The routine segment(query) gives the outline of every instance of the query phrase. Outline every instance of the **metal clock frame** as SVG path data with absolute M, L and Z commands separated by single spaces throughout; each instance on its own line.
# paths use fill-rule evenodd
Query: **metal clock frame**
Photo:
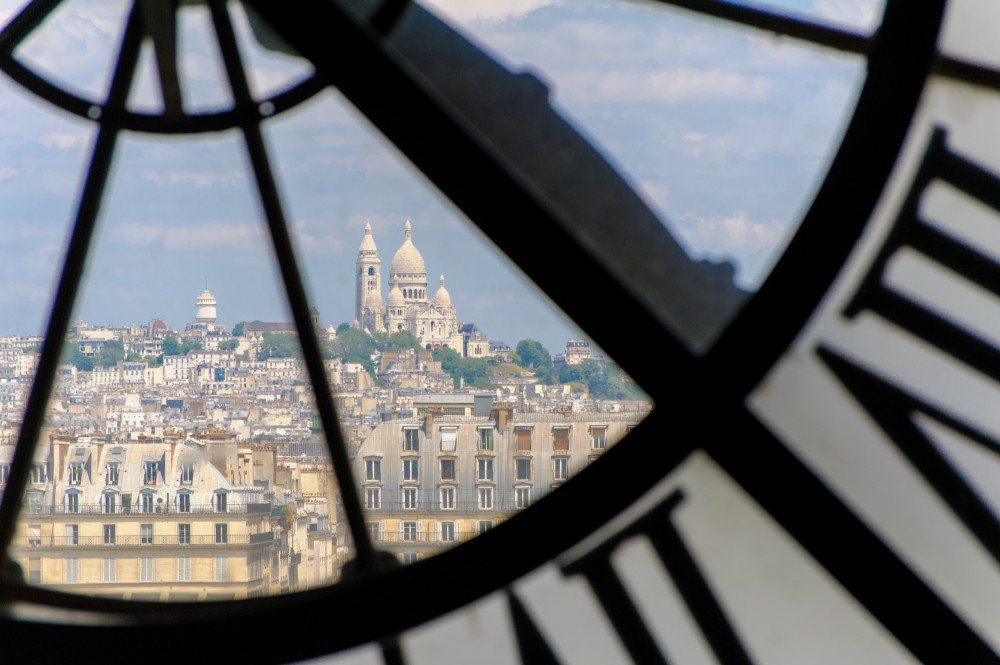
M 0 34 L 0 68 L 37 95 L 100 126 L 0 514 L 0 545 L 8 547 L 119 134 L 123 130 L 188 134 L 238 126 L 244 137 L 340 485 L 357 555 L 350 574 L 336 586 L 283 596 L 227 603 L 159 604 L 88 598 L 26 586 L 9 564 L 0 583 L 0 629 L 9 636 L 4 657 L 35 660 L 64 657 L 82 639 L 116 645 L 108 661 L 132 659 L 154 634 L 208 645 L 227 631 L 262 636 L 286 623 L 316 622 L 291 641 L 234 640 L 225 646 L 226 656 L 285 663 L 383 639 L 388 660 L 401 658 L 390 637 L 502 588 L 569 548 L 622 511 L 699 447 L 707 452 L 920 661 L 939 663 L 960 652 L 967 662 L 996 662 L 994 653 L 841 502 L 746 410 L 744 400 L 794 339 L 857 241 L 895 161 L 924 85 L 930 72 L 1000 88 L 1000 73 L 942 56 L 935 48 L 944 2 L 889 0 L 877 35 L 859 35 L 791 17 L 709 0 L 661 0 L 701 13 L 868 57 L 868 75 L 840 149 L 794 239 L 760 290 L 747 300 L 712 266 L 692 264 L 612 168 L 548 108 L 545 89 L 533 77 L 507 75 L 465 40 L 408 0 L 385 0 L 369 17 L 327 0 L 246 1 L 283 39 L 312 61 L 317 73 L 271 99 L 252 99 L 225 4 L 208 0 L 236 105 L 227 111 L 198 116 L 183 114 L 170 82 L 176 75 L 172 31 L 152 21 L 177 9 L 172 0 L 138 0 L 132 9 L 109 94 L 100 104 L 66 93 L 24 67 L 13 55 L 16 45 L 59 4 L 58 0 L 33 0 Z M 308 306 L 260 127 L 266 118 L 306 99 L 327 85 L 334 85 L 655 399 L 658 407 L 646 421 L 566 486 L 498 527 L 454 549 L 405 568 L 389 565 L 369 540 L 308 311 Z M 154 41 L 166 105 L 163 115 L 134 113 L 125 108 L 140 45 L 145 36 Z M 563 265 L 574 265 L 592 286 L 603 289 L 644 338 L 637 345 L 590 307 L 584 294 L 562 288 Z M 487 105 L 506 99 L 528 123 L 523 144 L 504 132 L 510 118 Z M 561 161 L 540 154 L 536 145 L 555 140 L 572 158 Z M 628 277 L 631 265 L 659 260 L 665 272 Z M 511 223 L 530 229 L 537 242 L 520 244 L 505 231 Z M 23 607 L 47 608 L 52 622 L 23 620 Z M 438 70 L 443 48 L 463 58 L 450 72 Z M 169 650 L 144 650 L 144 662 L 174 660 Z M 463 579 L 446 594 L 438 593 L 437 580 Z M 535 542 L 512 559 L 507 543 Z M 419 600 L 404 607 L 383 600 L 401 595 Z M 573 206 L 582 187 L 592 212 Z M 473 95 L 460 93 L 472 80 L 484 87 Z M 559 266 L 548 256 L 549 247 L 560 247 Z M 83 611 L 66 622 L 61 610 Z M 429 46 L 424 53 L 412 46 L 422 38 Z M 572 509 L 597 495 L 584 512 Z M 378 607 L 377 621 L 363 607 Z

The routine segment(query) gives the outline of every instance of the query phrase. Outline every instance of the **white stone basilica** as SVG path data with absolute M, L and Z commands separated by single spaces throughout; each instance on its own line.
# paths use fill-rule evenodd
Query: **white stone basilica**
M 411 224 L 408 220 L 405 225 L 404 241 L 392 260 L 388 281 L 389 292 L 386 301 L 382 301 L 380 263 L 370 224 L 366 224 L 356 263 L 356 297 L 355 326 L 371 332 L 393 332 L 406 330 L 416 337 L 424 347 L 429 349 L 449 347 L 463 355 L 463 337 L 459 329 L 456 313 L 444 284 L 444 276 L 440 277 L 440 287 L 432 299 L 427 298 L 427 274 L 422 256 L 412 242 Z

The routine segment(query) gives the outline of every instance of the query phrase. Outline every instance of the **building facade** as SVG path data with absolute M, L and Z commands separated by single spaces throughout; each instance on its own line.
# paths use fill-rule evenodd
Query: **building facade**
M 520 414 L 508 403 L 492 403 L 489 415 L 442 415 L 439 409 L 429 408 L 417 416 L 385 422 L 375 428 L 358 449 L 353 464 L 367 514 L 369 533 L 380 547 L 397 555 L 403 563 L 409 563 L 482 533 L 538 500 L 595 460 L 645 416 L 647 411 L 628 413 L 605 412 Z

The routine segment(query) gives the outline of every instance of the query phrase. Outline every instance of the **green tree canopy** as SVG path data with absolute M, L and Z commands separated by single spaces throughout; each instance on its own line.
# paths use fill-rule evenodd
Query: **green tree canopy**
M 187 355 L 190 351 L 195 350 L 199 350 L 203 348 L 201 342 L 195 339 L 191 338 L 186 338 L 181 345 L 181 355 Z
M 95 360 L 95 365 L 103 367 L 113 367 L 125 357 L 124 347 L 121 339 L 112 339 L 105 342 L 102 347 Z
M 63 362 L 76 366 L 79 371 L 92 371 L 94 367 L 94 359 L 83 354 L 75 344 L 71 347 L 67 346 L 64 350 Z
M 464 379 L 465 386 L 486 389 L 492 388 L 494 384 L 490 381 L 490 368 L 486 359 L 480 358 L 462 358 L 456 351 L 447 347 L 432 350 L 432 356 L 442 364 L 442 370 L 452 376 L 454 387 L 458 389 Z
M 239 341 L 235 339 L 230 339 L 219 342 L 218 347 L 221 350 L 235 350 L 239 345 Z
M 376 351 L 381 349 L 375 338 L 363 330 L 351 327 L 346 324 L 342 324 L 338 328 L 338 336 L 327 344 L 324 355 L 333 358 L 339 358 L 344 362 L 361 363 L 368 372 L 374 376 L 375 372 L 374 364 L 370 357 Z
M 244 331 L 245 323 L 241 321 L 235 325 L 231 333 L 233 337 L 238 337 L 242 336 Z
M 279 358 L 302 357 L 301 348 L 297 335 L 290 333 L 277 333 L 263 332 L 260 348 L 257 354 L 257 360 L 265 360 L 268 358 Z
M 540 342 L 529 339 L 525 339 L 518 342 L 516 349 L 516 353 L 520 358 L 520 366 L 531 369 L 535 372 L 536 377 L 543 383 L 549 383 L 552 379 L 552 362 L 551 355 Z
M 167 335 L 161 342 L 161 349 L 164 356 L 174 356 L 181 355 L 181 346 L 177 338 L 171 335 Z

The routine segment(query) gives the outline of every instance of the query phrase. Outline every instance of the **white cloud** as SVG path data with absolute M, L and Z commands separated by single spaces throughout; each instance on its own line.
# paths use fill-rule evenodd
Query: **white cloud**
M 421 3 L 434 13 L 445 18 L 449 18 L 461 23 L 480 20 L 485 21 L 500 21 L 521 17 L 544 6 L 560 4 L 555 0 L 428 0 L 430 1 Z
M 656 102 L 681 103 L 685 102 L 735 100 L 756 102 L 766 100 L 772 87 L 771 81 L 765 76 L 749 76 L 741 73 L 719 69 L 699 69 L 682 67 L 677 69 L 654 71 L 579 71 L 560 77 L 559 83 L 566 86 L 556 90 L 556 96 L 573 102 L 596 103 L 631 103 Z
M 775 219 L 759 222 L 749 219 L 745 211 L 738 210 L 728 216 L 701 217 L 692 212 L 685 212 L 676 219 L 675 229 L 691 255 L 696 258 L 706 257 L 716 260 L 723 259 L 732 261 L 737 267 L 738 281 L 745 285 L 754 285 L 762 279 L 764 269 L 783 246 L 787 224 Z
M 821 17 L 839 25 L 867 32 L 874 30 L 879 24 L 884 5 L 884 0 L 814 0 L 810 10 Z
M 16 169 L 9 167 L 0 167 L 0 181 L 17 176 L 20 173 L 18 169 Z
M 56 148 L 62 150 L 73 148 L 83 144 L 87 137 L 85 133 L 50 132 L 39 137 L 39 143 L 46 148 Z
M 210 223 L 188 226 L 169 223 L 154 222 L 150 223 L 127 222 L 120 225 L 116 230 L 117 237 L 128 245 L 137 246 L 157 246 L 163 249 L 193 251 L 212 249 L 235 250 L 258 250 L 271 247 L 264 237 L 260 225 L 249 223 Z
M 243 179 L 244 175 L 238 171 L 223 172 L 175 171 L 162 172 L 154 171 L 143 171 L 140 175 L 145 180 L 161 186 L 176 185 L 192 185 L 196 188 L 209 187 L 219 185 L 233 186 Z

